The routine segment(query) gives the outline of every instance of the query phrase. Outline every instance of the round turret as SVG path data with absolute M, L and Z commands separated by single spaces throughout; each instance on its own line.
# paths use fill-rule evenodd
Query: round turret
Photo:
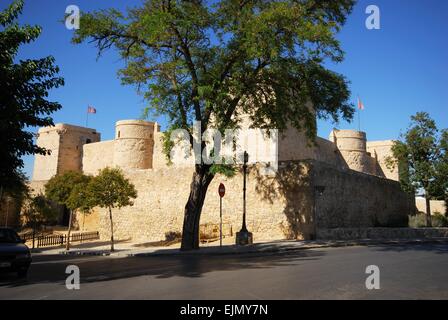
M 116 123 L 116 132 L 114 148 L 114 164 L 120 168 L 129 169 L 148 169 L 152 168 L 153 151 L 154 141 L 154 133 L 155 123 L 141 120 L 123 120 Z
M 370 158 L 366 150 L 366 133 L 364 132 L 352 130 L 334 130 L 330 135 L 330 139 L 334 142 L 347 164 L 350 169 L 361 172 L 368 173 L 372 171 L 372 167 Z
M 337 130 L 339 131 L 334 131 L 336 139 L 335 143 L 340 151 L 353 151 L 366 152 L 366 134 L 365 132 L 350 130 Z

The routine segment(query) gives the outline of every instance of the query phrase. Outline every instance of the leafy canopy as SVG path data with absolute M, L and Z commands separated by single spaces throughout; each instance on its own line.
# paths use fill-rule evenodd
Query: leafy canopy
M 411 123 L 408 129 L 401 137 L 401 141 L 396 141 L 392 149 L 396 164 L 404 166 L 403 170 L 406 174 L 402 180 L 403 186 L 409 191 L 415 192 L 421 189 L 425 191 L 426 195 L 429 199 L 438 198 L 445 199 L 448 192 L 448 129 L 439 130 L 435 122 L 427 112 L 420 112 L 411 117 Z
M 58 211 L 53 207 L 48 199 L 42 194 L 37 194 L 39 195 L 28 197 L 26 200 L 21 215 L 25 223 L 30 224 L 34 226 L 45 224 L 49 222 L 55 221 L 58 215 Z
M 50 179 L 45 185 L 45 194 L 47 198 L 59 204 L 67 206 L 68 209 L 74 210 L 78 209 L 87 210 L 90 206 L 90 201 L 89 197 L 82 197 L 87 194 L 82 190 L 86 190 L 88 184 L 92 178 L 79 172 L 69 171 L 61 175 L 57 175 Z
M 54 64 L 54 58 L 50 56 L 42 59 L 31 59 L 15 61 L 20 46 L 36 40 L 41 32 L 41 28 L 37 26 L 19 26 L 17 20 L 23 9 L 23 0 L 15 0 L 8 8 L 0 12 L 0 143 L 0 186 L 6 188 L 13 186 L 20 181 L 20 170 L 23 166 L 22 156 L 29 154 L 47 154 L 49 151 L 35 145 L 32 132 L 25 130 L 29 127 L 54 125 L 50 114 L 62 108 L 60 104 L 47 100 L 49 90 L 56 88 L 64 84 L 63 79 L 57 76 L 59 69 Z
M 133 184 L 129 182 L 129 180 L 125 178 L 121 170 L 116 168 L 105 168 L 99 172 L 99 174 L 92 179 L 88 186 L 88 192 L 94 205 L 106 208 L 120 208 L 126 206 L 133 205 L 132 199 L 137 198 L 137 192 Z
M 95 44 L 100 55 L 109 48 L 117 49 L 127 64 L 118 72 L 124 84 L 134 85 L 149 103 L 145 114 L 163 114 L 168 116 L 172 128 L 180 128 L 190 131 L 194 121 L 200 121 L 202 132 L 211 127 L 223 129 L 238 127 L 243 113 L 249 115 L 254 127 L 286 129 L 289 124 L 306 132 L 310 138 L 314 138 L 316 131 L 315 115 L 338 121 L 341 115 L 348 120 L 352 118 L 354 109 L 348 101 L 350 94 L 346 78 L 324 67 L 324 61 L 339 62 L 343 60 L 343 53 L 335 36 L 344 23 L 354 4 L 353 0 L 300 0 L 280 1 L 258 0 L 183 1 L 161 0 L 146 0 L 142 6 L 128 10 L 127 14 L 111 9 L 81 14 L 81 28 L 76 32 L 72 42 L 77 43 L 89 40 Z

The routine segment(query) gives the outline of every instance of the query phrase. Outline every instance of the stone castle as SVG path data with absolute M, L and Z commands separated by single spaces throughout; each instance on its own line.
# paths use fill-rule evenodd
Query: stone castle
M 254 240 L 283 239 L 312 239 L 329 229 L 347 227 L 407 226 L 407 215 L 415 210 L 415 200 L 400 189 L 398 170 L 386 168 L 386 158 L 391 155 L 392 141 L 366 141 L 366 133 L 352 130 L 333 130 L 328 140 L 318 137 L 310 144 L 303 133 L 291 128 L 281 133 L 275 141 L 249 131 L 248 127 L 243 127 L 242 132 L 246 132 L 246 148 L 250 156 L 247 192 L 247 227 L 254 235 Z M 101 169 L 107 167 L 119 167 L 136 187 L 138 194 L 133 206 L 114 210 L 114 227 L 116 239 L 126 239 L 155 241 L 164 239 L 167 232 L 181 232 L 184 207 L 188 198 L 191 180 L 194 167 L 191 159 L 177 158 L 169 166 L 162 150 L 162 133 L 157 123 L 139 120 L 125 120 L 116 122 L 115 139 L 101 142 L 100 133 L 93 129 L 65 124 L 57 124 L 53 127 L 41 128 L 38 133 L 37 144 L 53 151 L 49 156 L 36 155 L 31 186 L 37 192 L 42 191 L 44 185 L 52 176 L 73 170 L 95 175 Z M 242 174 L 239 170 L 233 178 L 217 175 L 209 187 L 201 218 L 201 226 L 211 226 L 214 231 L 219 223 L 219 208 L 218 185 L 222 182 L 226 187 L 226 194 L 223 200 L 224 236 L 231 236 L 240 229 L 242 218 Z M 77 214 L 77 225 L 83 230 L 98 230 L 104 239 L 109 238 L 109 217 L 103 209 L 96 208 L 88 216 Z M 260 174 L 269 164 L 258 155 L 260 143 L 275 153 L 278 168 L 273 174 Z

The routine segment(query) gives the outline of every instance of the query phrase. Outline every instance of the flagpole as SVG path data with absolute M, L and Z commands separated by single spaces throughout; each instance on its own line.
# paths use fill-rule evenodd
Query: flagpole
M 361 101 L 359 97 L 359 94 L 357 97 L 357 105 L 358 121 L 358 129 L 359 133 L 361 130 L 361 126 L 360 111 L 361 111 L 360 107 Z
M 88 117 L 89 113 L 87 108 L 86 119 L 86 129 L 88 126 Z
M 361 131 L 361 125 L 360 114 L 360 110 L 358 107 L 358 131 Z

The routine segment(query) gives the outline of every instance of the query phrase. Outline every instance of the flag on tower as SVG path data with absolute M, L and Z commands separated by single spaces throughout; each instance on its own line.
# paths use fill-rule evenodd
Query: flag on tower
M 360 110 L 364 110 L 364 105 L 362 101 L 361 101 L 359 97 L 358 98 L 358 109 Z
M 88 106 L 88 108 L 87 112 L 89 113 L 96 114 L 96 109 L 94 107 Z

